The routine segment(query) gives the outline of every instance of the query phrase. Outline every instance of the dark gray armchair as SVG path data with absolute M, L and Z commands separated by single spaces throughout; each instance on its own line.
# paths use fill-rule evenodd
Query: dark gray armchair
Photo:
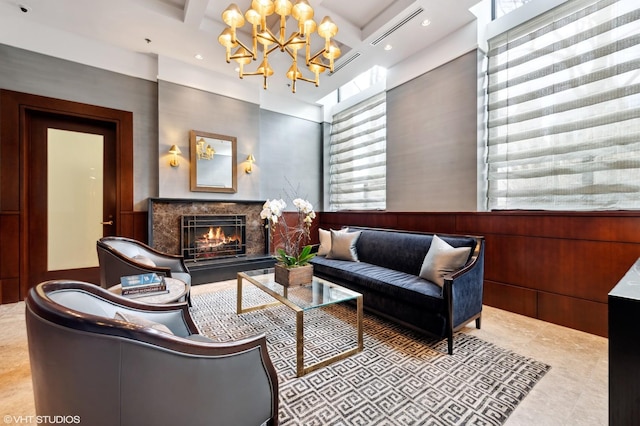
M 120 277 L 125 276 L 153 272 L 181 280 L 187 285 L 186 297 L 187 301 L 191 306 L 190 292 L 191 282 L 191 276 L 182 256 L 174 255 L 160 252 L 139 241 L 124 237 L 104 237 L 97 241 L 97 248 L 100 270 L 100 284 L 104 289 L 120 283 Z
M 47 281 L 29 290 L 26 305 L 26 321 L 36 412 L 40 416 L 79 416 L 82 424 L 93 425 L 278 425 L 278 383 L 276 374 L 268 353 L 264 335 L 228 343 L 217 343 L 199 334 L 185 302 L 163 305 L 147 305 L 118 296 L 92 284 L 73 281 Z M 128 320 L 115 319 L 124 315 Z

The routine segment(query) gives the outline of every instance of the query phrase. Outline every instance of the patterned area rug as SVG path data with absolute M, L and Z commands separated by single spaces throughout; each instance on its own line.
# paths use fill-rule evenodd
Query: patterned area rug
M 295 378 L 295 314 L 283 305 L 239 315 L 235 314 L 236 290 L 225 291 L 193 296 L 192 316 L 202 333 L 217 341 L 226 341 L 263 333 L 267 335 L 269 354 L 278 373 L 280 388 L 280 425 L 322 426 L 335 425 L 397 426 L 402 425 L 501 425 L 549 369 L 547 365 L 498 347 L 473 336 L 460 333 L 455 335 L 454 356 L 447 355 L 446 340 L 436 341 L 365 312 L 364 319 L 364 351 L 299 378 Z M 305 312 L 305 366 L 356 345 L 355 307 L 341 304 Z M 259 290 L 249 286 L 244 288 L 243 307 L 267 303 L 274 300 Z

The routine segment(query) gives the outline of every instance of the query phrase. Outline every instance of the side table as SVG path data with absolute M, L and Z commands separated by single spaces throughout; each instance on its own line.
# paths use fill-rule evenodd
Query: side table
M 130 299 L 145 303 L 154 304 L 161 304 L 184 301 L 187 291 L 187 287 L 185 283 L 179 279 L 173 278 L 165 277 L 165 281 L 169 290 L 169 293 L 155 294 L 136 297 Z M 108 288 L 108 290 L 118 295 L 121 295 L 121 285 L 118 284 Z

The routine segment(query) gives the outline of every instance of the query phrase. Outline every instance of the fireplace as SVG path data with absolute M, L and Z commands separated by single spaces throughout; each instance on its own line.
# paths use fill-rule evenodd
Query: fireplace
M 195 262 L 206 261 L 223 258 L 246 256 L 246 216 L 242 215 L 182 215 L 181 220 L 181 250 L 184 258 Z
M 160 251 L 184 256 L 186 265 L 192 278 L 192 285 L 235 279 L 239 272 L 273 267 L 275 262 L 269 247 L 269 231 L 260 215 L 264 200 L 216 200 L 149 198 L 149 242 L 152 247 Z M 197 238 L 204 238 L 205 233 L 209 239 L 209 228 L 221 227 L 227 242 L 222 244 L 212 244 L 209 251 L 204 244 L 196 244 Z M 219 223 L 210 223 L 205 221 L 215 218 Z M 193 232 L 190 237 L 186 230 L 189 226 Z M 241 236 L 239 243 L 233 236 Z M 211 229 L 214 239 L 217 231 Z M 197 246 L 203 251 L 198 252 Z

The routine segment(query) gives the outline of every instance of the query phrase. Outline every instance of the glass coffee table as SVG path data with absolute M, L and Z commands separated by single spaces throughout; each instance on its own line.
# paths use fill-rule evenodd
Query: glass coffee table
M 361 294 L 325 280 L 314 276 L 312 283 L 304 286 L 286 287 L 274 282 L 274 268 L 241 272 L 237 274 L 237 313 L 240 314 L 283 304 L 296 313 L 296 376 L 300 377 L 306 374 L 352 355 L 363 350 L 363 298 Z M 355 299 L 357 312 L 357 346 L 305 367 L 304 362 L 304 313 L 313 309 L 343 302 Z M 276 301 L 271 303 L 243 308 L 242 302 L 243 294 L 243 284 L 245 280 L 254 286 L 273 297 Z

